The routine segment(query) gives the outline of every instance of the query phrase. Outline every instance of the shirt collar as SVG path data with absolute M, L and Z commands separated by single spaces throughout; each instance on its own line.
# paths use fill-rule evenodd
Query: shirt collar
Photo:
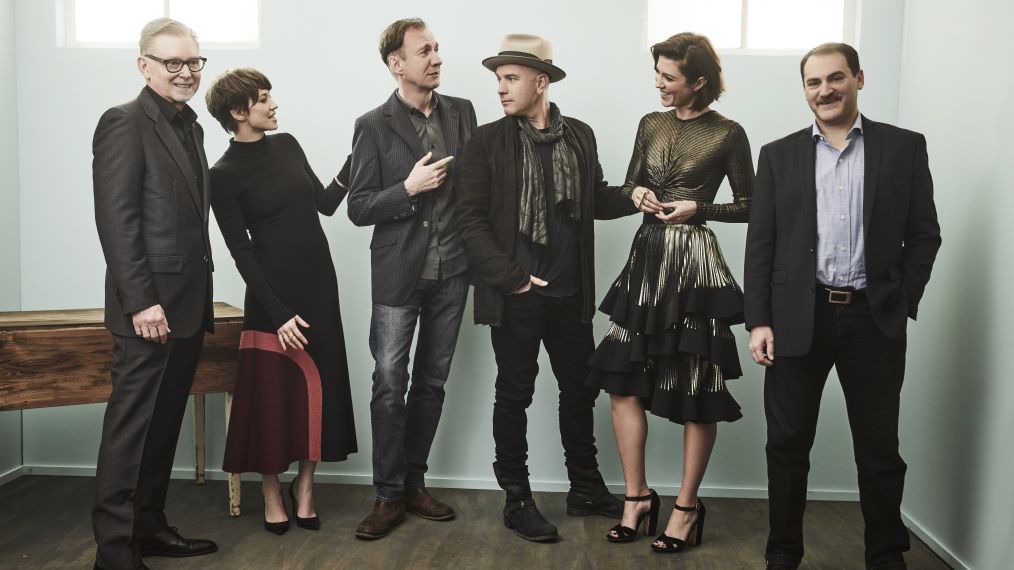
M 850 140 L 859 135 L 863 135 L 862 114 L 858 113 L 854 123 L 846 138 Z M 826 137 L 822 134 L 816 120 L 812 126 L 811 135 L 815 142 L 818 140 L 826 141 Z
M 151 96 L 165 118 L 171 123 L 183 126 L 191 126 L 197 119 L 196 112 L 186 104 L 180 110 L 172 103 L 160 96 L 149 86 L 144 86 Z
M 395 90 L 396 97 L 410 115 L 414 113 L 425 118 L 425 115 L 419 110 L 412 106 L 402 98 L 398 90 Z M 432 93 L 433 98 L 432 101 L 431 114 L 439 108 L 440 102 L 440 98 L 434 90 Z

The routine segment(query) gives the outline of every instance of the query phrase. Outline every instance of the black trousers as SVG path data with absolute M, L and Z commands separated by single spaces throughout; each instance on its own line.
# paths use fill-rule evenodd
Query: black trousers
M 135 568 L 142 562 L 138 538 L 156 534 L 167 526 L 164 510 L 170 475 L 182 420 L 203 343 L 203 332 L 189 338 L 169 340 L 166 344 L 151 343 L 142 339 L 113 335 L 112 392 L 105 413 L 96 474 L 96 493 L 92 516 L 93 529 L 97 545 L 96 564 L 107 569 Z
M 596 460 L 593 409 L 599 390 L 585 385 L 588 374 L 588 360 L 594 349 L 592 324 L 581 322 L 581 294 L 560 298 L 545 297 L 533 292 L 506 296 L 502 325 L 491 328 L 491 338 L 498 368 L 493 416 L 493 431 L 495 446 L 494 472 L 509 501 L 531 498 L 527 465 L 527 409 L 532 402 L 538 368 L 540 344 L 544 344 L 559 386 L 559 424 L 565 459 L 572 490 L 588 494 L 596 494 L 605 488 Z
M 769 486 L 769 515 L 770 531 L 766 551 L 767 560 L 797 564 L 803 557 L 803 515 L 805 510 L 810 451 L 814 440 L 822 391 L 831 367 L 836 368 L 844 394 L 858 472 L 858 485 L 865 526 L 866 566 L 871 567 L 889 566 L 903 562 L 902 552 L 909 550 L 909 537 L 900 515 L 906 465 L 899 455 L 898 429 L 900 393 L 904 376 L 906 341 L 888 339 L 877 326 L 865 301 L 844 305 L 830 304 L 818 288 L 812 348 L 802 357 L 786 357 L 777 355 L 777 331 L 775 362 L 766 372 L 764 396 L 767 425 L 767 459 Z

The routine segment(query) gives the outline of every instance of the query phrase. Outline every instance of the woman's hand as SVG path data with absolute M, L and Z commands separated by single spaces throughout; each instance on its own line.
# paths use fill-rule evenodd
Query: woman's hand
M 641 186 L 637 186 L 631 194 L 631 199 L 635 205 L 641 212 L 649 214 L 656 214 L 662 211 L 662 205 L 657 198 L 653 191 Z
M 308 341 L 299 329 L 300 326 L 307 328 L 311 327 L 302 318 L 296 315 L 280 327 L 277 331 L 278 337 L 284 351 L 290 348 L 301 350 L 308 344 Z
M 697 214 L 697 204 L 695 201 L 681 200 L 672 202 L 662 203 L 662 211 L 655 214 L 657 218 L 667 224 L 683 224 Z

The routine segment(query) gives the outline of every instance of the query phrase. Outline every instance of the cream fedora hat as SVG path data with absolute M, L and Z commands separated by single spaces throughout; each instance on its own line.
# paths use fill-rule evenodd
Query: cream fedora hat
M 552 44 L 543 38 L 535 35 L 523 34 L 509 34 L 502 40 L 498 55 L 486 58 L 481 62 L 485 67 L 495 72 L 498 66 L 509 64 L 518 64 L 528 66 L 546 73 L 549 77 L 550 82 L 555 82 L 565 78 L 566 73 L 552 63 Z

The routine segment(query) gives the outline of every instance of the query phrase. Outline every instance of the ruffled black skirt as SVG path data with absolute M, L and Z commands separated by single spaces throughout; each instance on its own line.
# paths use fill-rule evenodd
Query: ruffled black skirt
M 742 292 L 729 271 L 715 236 L 706 226 L 681 224 L 671 225 L 644 223 L 636 233 L 627 263 L 598 308 L 610 317 L 611 326 L 589 361 L 591 369 L 588 384 L 613 394 L 638 396 L 651 413 L 681 424 L 686 422 L 709 423 L 738 420 L 741 416 L 740 407 L 725 386 L 725 381 L 742 375 L 731 325 L 743 322 Z

